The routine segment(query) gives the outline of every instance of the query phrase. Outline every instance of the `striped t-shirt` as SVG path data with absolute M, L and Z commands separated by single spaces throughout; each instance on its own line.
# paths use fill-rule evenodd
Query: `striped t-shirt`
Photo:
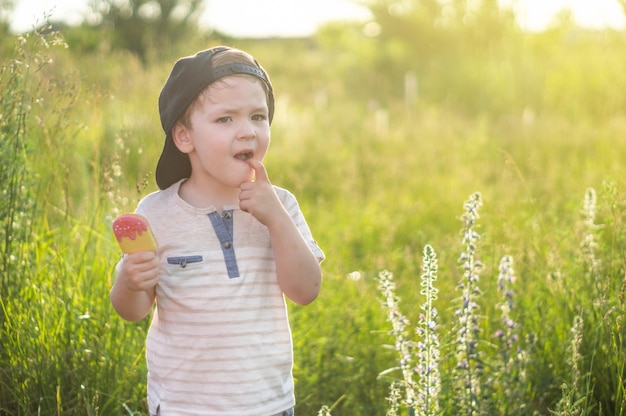
M 158 407 L 162 416 L 186 415 L 255 416 L 276 414 L 295 405 L 292 371 L 293 359 L 291 335 L 284 296 L 279 288 L 268 229 L 251 215 L 234 206 L 224 207 L 220 214 L 212 207 L 200 209 L 189 205 L 177 195 L 182 181 L 164 190 L 150 194 L 140 202 L 137 211 L 148 219 L 158 244 L 157 253 L 160 259 L 162 271 L 156 290 L 157 304 L 147 339 L 146 353 L 148 368 L 148 401 L 151 414 L 155 414 Z M 293 194 L 275 186 L 275 191 L 316 257 L 321 261 L 325 256 L 315 242 Z

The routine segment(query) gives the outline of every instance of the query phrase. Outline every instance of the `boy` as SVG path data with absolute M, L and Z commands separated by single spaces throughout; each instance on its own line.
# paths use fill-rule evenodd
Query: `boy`
M 160 190 L 145 197 L 138 205 L 137 212 L 148 219 L 158 243 L 157 252 L 141 252 L 125 255 L 118 267 L 117 277 L 111 291 L 111 302 L 120 316 L 129 321 L 142 320 L 157 303 L 147 339 L 146 352 L 148 367 L 148 402 L 151 415 L 214 415 L 261 416 L 293 415 L 292 343 L 284 296 L 301 305 L 311 303 L 320 291 L 323 253 L 316 244 L 292 194 L 271 184 L 262 162 L 270 143 L 270 126 L 274 111 L 273 88 L 265 71 L 248 53 L 228 47 L 215 47 L 177 61 L 159 97 L 161 123 L 166 135 L 164 147 L 156 169 L 156 179 Z

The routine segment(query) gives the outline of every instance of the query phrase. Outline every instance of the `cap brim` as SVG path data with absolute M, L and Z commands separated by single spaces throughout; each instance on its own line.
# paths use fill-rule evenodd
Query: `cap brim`
M 189 178 L 191 174 L 191 167 L 188 155 L 180 151 L 173 142 L 171 135 L 167 135 L 162 153 L 159 159 L 156 170 L 156 182 L 160 189 L 165 189 L 184 178 Z

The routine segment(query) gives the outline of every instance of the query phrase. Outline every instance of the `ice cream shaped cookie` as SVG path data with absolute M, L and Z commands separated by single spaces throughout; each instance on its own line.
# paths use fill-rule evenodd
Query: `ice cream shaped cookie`
M 127 254 L 133 253 L 139 251 L 153 251 L 157 249 L 157 244 L 148 222 L 146 218 L 138 214 L 123 214 L 114 220 L 112 226 L 115 236 L 122 251 Z

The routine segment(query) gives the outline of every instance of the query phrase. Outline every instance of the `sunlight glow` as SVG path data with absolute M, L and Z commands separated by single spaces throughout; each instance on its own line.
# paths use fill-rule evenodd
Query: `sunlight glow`
M 625 15 L 626 11 L 622 10 L 617 0 L 548 0 L 500 0 L 501 4 L 504 4 L 512 6 L 523 28 L 533 31 L 539 31 L 548 27 L 554 18 L 560 11 L 567 10 L 571 11 L 574 19 L 578 24 L 585 27 L 596 28 L 610 27 L 616 29 L 623 29 L 626 25 L 626 19 Z
M 314 33 L 319 25 L 329 21 L 342 20 L 367 21 L 371 16 L 368 9 L 355 0 L 206 0 L 201 22 L 202 28 L 214 28 L 235 37 L 298 36 L 306 36 Z M 582 26 L 596 28 L 609 27 L 619 29 L 626 27 L 626 17 L 617 0 L 500 0 L 502 4 L 513 7 L 523 27 L 528 30 L 539 31 L 548 27 L 556 14 L 565 9 L 571 10 L 574 20 Z M 89 0 L 15 0 L 15 8 L 11 16 L 11 29 L 15 32 L 28 31 L 44 20 L 44 15 L 49 15 L 52 20 L 61 20 L 71 24 L 79 24 L 89 13 Z

